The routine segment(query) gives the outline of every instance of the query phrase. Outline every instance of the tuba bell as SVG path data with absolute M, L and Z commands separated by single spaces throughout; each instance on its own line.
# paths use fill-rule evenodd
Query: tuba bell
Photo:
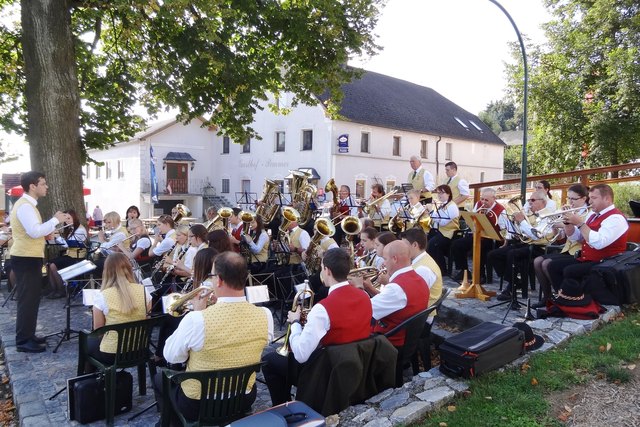
M 176 225 L 182 218 L 191 216 L 191 212 L 190 209 L 186 206 L 182 204 L 178 204 L 174 207 L 177 209 L 177 213 L 174 215 L 173 220 Z

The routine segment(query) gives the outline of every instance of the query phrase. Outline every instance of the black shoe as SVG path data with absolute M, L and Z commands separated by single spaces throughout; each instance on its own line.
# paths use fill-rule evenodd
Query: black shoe
M 504 291 L 498 295 L 497 295 L 496 299 L 499 301 L 508 301 L 512 299 L 512 295 L 510 291 L 506 290 Z
M 33 340 L 29 340 L 26 342 L 21 344 L 17 344 L 17 351 L 19 352 L 36 353 L 40 353 L 46 351 L 46 347 L 43 345 L 37 343 Z
M 480 284 L 486 284 L 487 282 L 487 280 L 486 275 L 481 275 L 480 280 Z
M 46 337 L 42 336 L 33 335 L 32 341 L 38 344 L 45 344 L 46 342 Z
M 544 308 L 546 307 L 546 301 L 543 300 L 536 303 L 531 304 L 531 308 L 533 309 Z

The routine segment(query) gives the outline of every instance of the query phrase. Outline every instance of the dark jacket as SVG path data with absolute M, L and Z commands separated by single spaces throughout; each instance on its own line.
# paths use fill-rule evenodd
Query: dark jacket
M 302 367 L 298 377 L 296 399 L 305 403 L 325 416 L 336 414 L 352 405 L 361 403 L 388 388 L 393 388 L 395 384 L 395 366 L 398 352 L 384 335 L 376 335 L 367 339 L 345 344 L 329 346 L 319 349 L 312 355 L 312 359 Z

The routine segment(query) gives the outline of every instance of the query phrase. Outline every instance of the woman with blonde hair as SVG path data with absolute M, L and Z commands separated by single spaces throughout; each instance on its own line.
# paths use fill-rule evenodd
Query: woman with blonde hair
M 135 282 L 131 264 L 127 256 L 121 253 L 112 253 L 105 259 L 102 284 L 100 292 L 95 295 L 93 309 L 93 328 L 97 329 L 103 326 L 135 321 L 145 319 L 147 312 L 150 308 L 151 298 L 143 286 Z M 88 354 L 105 363 L 113 363 L 117 346 L 117 333 L 109 332 L 102 337 L 90 340 L 88 344 Z M 86 373 L 88 365 L 84 367 Z

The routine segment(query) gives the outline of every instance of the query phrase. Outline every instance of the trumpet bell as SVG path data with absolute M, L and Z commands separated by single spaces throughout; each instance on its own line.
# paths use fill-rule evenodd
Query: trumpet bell
M 314 225 L 314 230 L 320 234 L 325 237 L 330 237 L 334 235 L 336 231 L 334 224 L 329 219 L 325 218 L 318 218 Z
M 346 234 L 352 236 L 359 234 L 362 230 L 362 226 L 360 221 L 357 217 L 353 216 L 347 216 L 340 223 L 341 227 Z

